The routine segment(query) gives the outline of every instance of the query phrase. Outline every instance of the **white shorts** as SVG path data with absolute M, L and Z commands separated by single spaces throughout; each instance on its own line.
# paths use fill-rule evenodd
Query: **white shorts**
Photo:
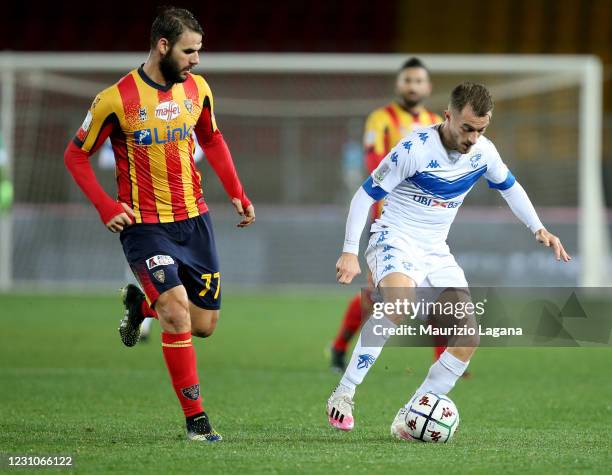
M 439 245 L 421 245 L 413 240 L 399 235 L 396 231 L 390 230 L 374 232 L 370 238 L 365 255 L 375 286 L 388 274 L 398 272 L 408 276 L 415 281 L 417 287 L 456 288 L 467 288 L 468 284 L 463 271 L 444 242 Z

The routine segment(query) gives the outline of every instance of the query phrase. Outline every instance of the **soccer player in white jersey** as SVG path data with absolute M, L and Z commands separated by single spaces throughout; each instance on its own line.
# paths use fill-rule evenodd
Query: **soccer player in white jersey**
M 375 284 L 385 302 L 395 298 L 414 298 L 416 287 L 431 287 L 440 290 L 439 301 L 469 301 L 468 285 L 462 269 L 457 264 L 446 243 L 449 229 L 464 198 L 479 178 L 484 175 L 490 187 L 499 190 L 516 216 L 529 228 L 537 241 L 552 249 L 556 260 L 566 262 L 570 260 L 559 239 L 543 226 L 525 191 L 505 165 L 492 142 L 483 135 L 492 117 L 493 103 L 490 93 L 483 85 L 466 82 L 458 85 L 452 92 L 444 123 L 412 132 L 396 145 L 353 196 L 347 221 L 343 251 L 336 265 L 338 282 L 348 284 L 361 272 L 358 261 L 359 241 L 372 204 L 386 197 L 382 216 L 374 222 L 371 228 L 372 233 L 365 255 Z M 327 403 L 328 422 L 335 428 L 348 431 L 354 428 L 353 401 L 356 388 L 361 383 L 381 352 L 387 337 L 364 338 L 364 335 L 374 335 L 373 326 L 382 324 L 386 327 L 396 327 L 402 315 L 389 315 L 380 320 L 370 319 L 365 323 L 346 370 Z M 408 401 L 427 392 L 447 394 L 466 369 L 479 341 L 476 335 L 457 338 L 431 367 L 425 380 Z M 409 403 L 398 412 L 391 426 L 391 433 L 400 438 L 409 438 L 405 432 L 399 430 L 408 407 Z

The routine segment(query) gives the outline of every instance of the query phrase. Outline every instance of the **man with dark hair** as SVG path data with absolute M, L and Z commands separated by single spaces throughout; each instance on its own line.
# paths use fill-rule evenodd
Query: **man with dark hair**
M 566 262 L 571 259 L 558 238 L 543 226 L 525 191 L 505 165 L 492 142 L 483 136 L 492 117 L 493 103 L 490 93 L 484 86 L 467 82 L 459 85 L 452 91 L 450 103 L 443 123 L 415 131 L 397 144 L 353 196 L 348 217 L 343 251 L 336 265 L 338 282 L 348 284 L 360 271 L 358 259 L 359 241 L 371 205 L 385 197 L 384 212 L 371 227 L 372 234 L 365 254 L 374 282 L 385 304 L 400 301 L 414 301 L 416 288 L 429 288 L 439 302 L 465 305 L 471 303 L 466 278 L 446 244 L 447 236 L 458 209 L 477 180 L 484 175 L 490 187 L 499 190 L 516 216 L 529 228 L 537 241 L 552 249 L 556 260 Z M 352 410 L 355 391 L 377 359 L 389 335 L 393 333 L 404 316 L 391 312 L 378 320 L 370 319 L 365 323 L 346 371 L 327 403 L 328 422 L 339 430 L 352 430 L 354 423 Z M 478 334 L 459 334 L 431 367 L 426 378 L 406 405 L 399 410 L 391 426 L 391 433 L 397 438 L 411 439 L 404 428 L 406 415 L 412 401 L 428 392 L 443 395 L 449 392 L 464 372 L 479 343 Z M 466 324 L 474 329 L 474 314 L 452 315 L 445 322 L 447 326 Z M 374 328 L 378 326 L 390 331 L 382 332 Z
M 442 117 L 426 109 L 423 103 L 431 94 L 432 88 L 428 69 L 420 59 L 413 57 L 403 63 L 397 74 L 395 84 L 395 99 L 387 105 L 373 111 L 366 120 L 364 136 L 365 167 L 370 174 L 375 169 L 395 144 L 414 129 L 442 122 Z M 331 368 L 342 373 L 345 368 L 345 355 L 351 339 L 361 326 L 362 318 L 370 312 L 371 302 L 362 301 L 361 295 L 357 294 L 349 302 L 339 329 L 331 347 Z M 379 201 L 372 206 L 372 219 L 380 217 L 383 202 Z
M 189 71 L 199 63 L 199 52 L 202 46 L 202 28 L 188 10 L 170 7 L 162 10 L 153 23 L 150 55 L 145 63 L 96 96 L 81 127 L 65 151 L 65 163 L 76 182 L 95 207 L 108 230 L 119 233 L 126 259 L 144 291 L 133 285 L 125 286 L 123 294 L 125 316 L 118 331 L 125 346 L 133 346 L 138 342 L 140 325 L 145 317 L 158 318 L 162 329 L 162 351 L 173 386 L 185 416 L 188 438 L 192 440 L 211 441 L 221 440 L 221 436 L 213 429 L 203 409 L 195 353 L 190 336 L 207 337 L 213 333 L 218 319 L 221 300 L 220 272 L 211 220 L 202 194 L 201 179 L 193 161 L 194 132 L 209 162 L 221 181 L 238 214 L 243 218 L 237 227 L 249 226 L 255 219 L 254 207 L 246 195 L 236 172 L 230 152 L 217 126 L 212 93 L 204 78 Z M 108 136 L 115 155 L 118 190 L 118 200 L 109 197 L 97 182 L 88 158 L 100 147 Z

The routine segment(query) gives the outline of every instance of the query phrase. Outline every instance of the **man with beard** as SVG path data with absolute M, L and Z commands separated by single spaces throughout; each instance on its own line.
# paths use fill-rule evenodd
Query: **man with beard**
M 428 70 L 422 61 L 414 57 L 407 60 L 398 71 L 395 88 L 396 99 L 389 104 L 373 111 L 367 118 L 364 137 L 365 157 L 365 165 L 369 175 L 378 167 L 382 160 L 398 142 L 416 128 L 428 126 L 444 121 L 441 117 L 426 109 L 422 102 L 431 95 L 432 87 Z M 371 302 L 361 302 L 361 295 L 357 294 L 349 303 L 345 311 L 344 317 L 331 349 L 331 366 L 335 371 L 344 372 L 346 351 L 351 339 L 361 326 L 363 317 L 370 312 Z M 383 199 L 372 206 L 372 220 L 379 218 L 382 211 Z M 435 351 L 435 359 L 444 351 L 445 346 L 436 346 Z
M 221 181 L 237 212 L 243 218 L 237 227 L 249 226 L 255 219 L 254 208 L 245 193 L 238 177 L 228 148 L 216 124 L 211 90 L 203 78 L 189 71 L 198 64 L 203 32 L 198 22 L 188 10 L 166 6 L 156 18 L 151 28 L 151 50 L 146 62 L 100 93 L 94 100 L 83 123 L 65 151 L 65 164 L 81 189 L 96 208 L 104 225 L 112 232 L 119 233 L 126 259 L 144 291 L 133 285 L 125 286 L 123 293 L 125 316 L 119 329 L 123 344 L 133 346 L 138 341 L 140 325 L 145 317 L 158 318 L 162 329 L 162 352 L 175 391 L 185 415 L 188 439 L 203 441 L 218 441 L 222 438 L 212 427 L 203 408 L 195 355 L 190 336 L 207 337 L 213 333 L 218 319 L 221 299 L 220 274 L 211 221 L 202 193 L 200 173 L 196 170 L 193 158 L 194 132 L 209 162 Z M 118 193 L 116 200 L 107 195 L 98 183 L 88 159 L 103 143 L 108 136 L 115 156 Z

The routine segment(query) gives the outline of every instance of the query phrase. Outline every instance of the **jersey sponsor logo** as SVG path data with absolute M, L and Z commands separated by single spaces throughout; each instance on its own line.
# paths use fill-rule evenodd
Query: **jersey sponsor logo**
M 386 163 L 382 163 L 375 171 L 373 177 L 374 182 L 378 182 L 382 181 L 391 170 L 388 164 Z
M 427 166 L 426 168 L 432 168 L 434 169 L 441 168 L 437 160 L 431 160 Z
M 140 121 L 144 121 L 148 120 L 148 116 L 146 107 L 143 107 L 139 108 L 139 119 Z
M 428 138 L 428 133 L 422 132 L 417 134 L 419 135 L 418 136 L 420 140 L 421 140 L 423 144 L 425 144 Z
M 88 132 L 92 122 L 93 117 L 91 111 L 92 110 L 88 111 L 86 116 L 81 126 L 81 128 L 84 132 Z
M 184 105 L 188 112 L 191 114 L 193 110 L 193 103 L 191 99 L 185 99 L 184 101 Z
M 479 160 L 482 158 L 482 154 L 478 153 L 470 157 L 470 163 L 473 168 L 477 168 L 479 164 Z
M 174 119 L 179 116 L 180 112 L 180 107 L 175 101 L 171 100 L 172 101 L 166 101 L 159 104 L 158 105 L 155 110 L 155 117 L 163 120 L 170 121 Z
M 374 364 L 375 360 L 376 360 L 374 356 L 370 354 L 362 354 L 358 356 L 357 369 L 362 369 L 367 368 L 372 365 Z
M 412 146 L 412 142 L 411 141 L 407 141 L 402 143 L 403 148 L 409 153 Z
M 184 123 L 182 127 L 172 129 L 168 126 L 163 130 L 157 128 L 151 129 L 142 129 L 134 132 L 135 145 L 142 145 L 163 144 L 171 142 L 175 142 L 187 139 L 191 134 L 193 130 L 193 126 L 188 126 Z
M 166 265 L 171 265 L 175 263 L 172 257 L 167 255 L 156 255 L 146 260 L 146 264 L 149 270 L 159 266 Z
M 458 208 L 462 203 L 462 201 L 444 201 L 438 200 L 422 195 L 412 195 L 413 201 L 425 206 L 447 208 L 451 209 L 454 208 Z

